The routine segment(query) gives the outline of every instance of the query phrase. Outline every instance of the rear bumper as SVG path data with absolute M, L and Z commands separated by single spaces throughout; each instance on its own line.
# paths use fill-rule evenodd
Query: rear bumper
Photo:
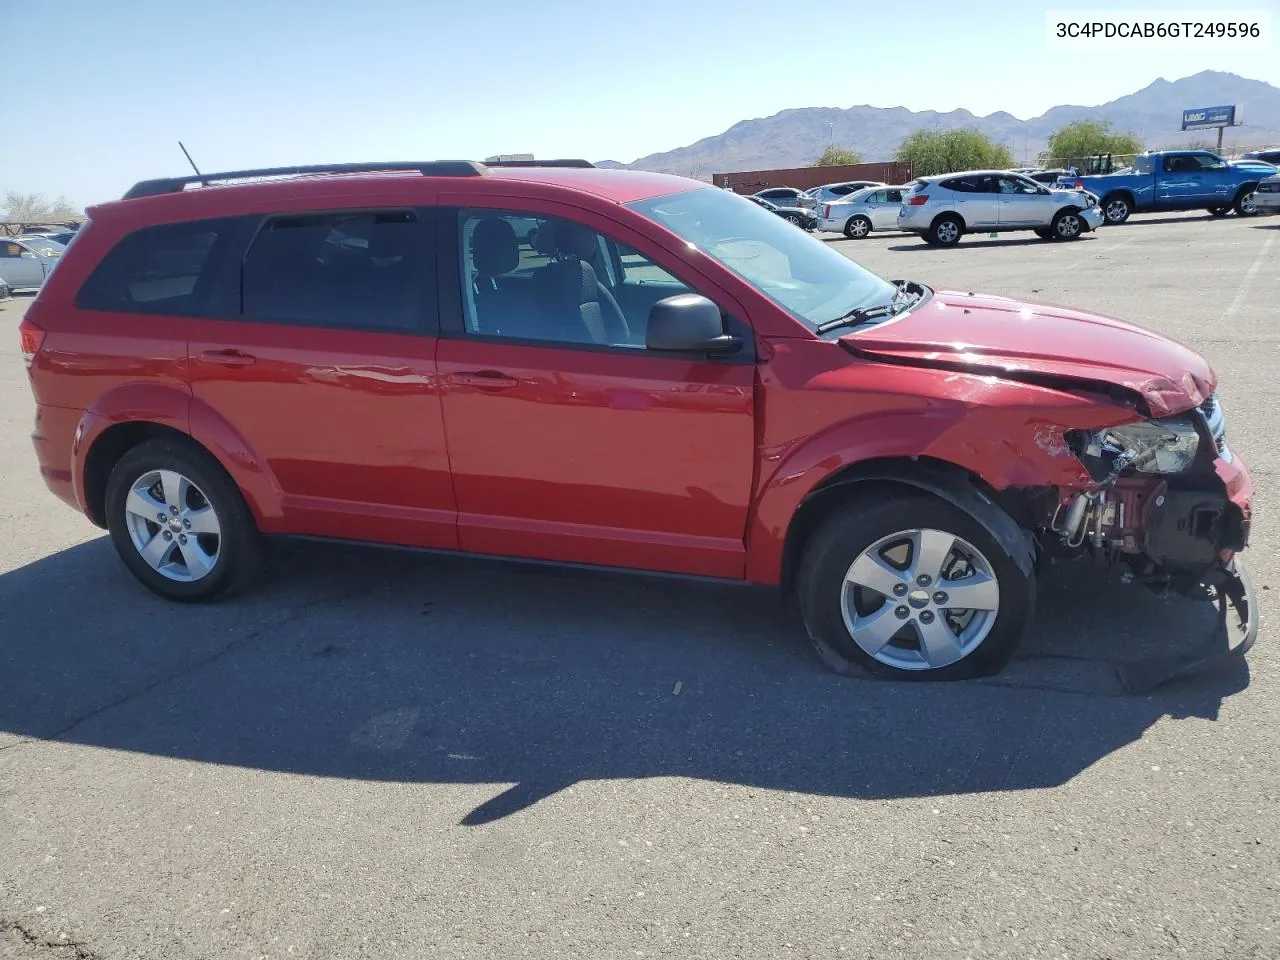
M 41 476 L 49 490 L 61 500 L 83 513 L 84 506 L 79 500 L 73 465 L 73 451 L 77 431 L 82 415 L 81 411 L 42 404 L 37 404 L 32 439 Z

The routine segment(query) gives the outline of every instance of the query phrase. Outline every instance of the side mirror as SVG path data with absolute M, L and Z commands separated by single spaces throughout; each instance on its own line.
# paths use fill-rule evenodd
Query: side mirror
M 653 304 L 648 315 L 646 334 L 646 348 L 655 351 L 719 353 L 731 353 L 742 347 L 740 338 L 725 333 L 723 320 L 719 308 L 707 298 L 695 293 L 686 293 L 665 298 Z

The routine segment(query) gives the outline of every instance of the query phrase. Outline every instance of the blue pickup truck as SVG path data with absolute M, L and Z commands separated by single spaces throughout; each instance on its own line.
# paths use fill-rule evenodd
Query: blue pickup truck
M 1234 209 L 1239 216 L 1251 216 L 1258 211 L 1252 195 L 1259 181 L 1275 174 L 1278 167 L 1260 160 L 1227 161 L 1212 152 L 1197 150 L 1180 150 L 1147 153 L 1137 156 L 1129 168 L 1105 175 L 1063 178 L 1060 182 L 1098 195 L 1107 225 L 1123 223 L 1135 212 L 1206 209 L 1215 216 L 1224 216 Z

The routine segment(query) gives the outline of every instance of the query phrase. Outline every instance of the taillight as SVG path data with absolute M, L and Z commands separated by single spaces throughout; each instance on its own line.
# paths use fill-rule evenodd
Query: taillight
M 39 351 L 46 337 L 46 332 L 40 327 L 25 317 L 19 325 L 19 338 L 24 361 L 28 368 L 33 364 L 35 356 Z
M 928 200 L 928 196 L 925 194 L 919 194 L 911 197 L 908 201 L 908 205 L 917 206 L 925 205 Z
M 823 219 L 830 219 L 831 211 L 831 204 L 826 204 L 828 205 L 824 205 L 823 212 Z
M 1075 190 L 1083 190 L 1085 185 L 1082 180 L 1077 180 L 1075 183 Z

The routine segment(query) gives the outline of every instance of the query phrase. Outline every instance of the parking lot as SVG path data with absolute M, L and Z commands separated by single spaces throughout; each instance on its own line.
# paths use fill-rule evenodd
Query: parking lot
M 1280 957 L 1280 656 L 1272 626 L 1280 621 L 1280 533 L 1274 523 L 1280 472 L 1280 217 L 1143 216 L 1068 244 L 1012 233 L 937 250 L 901 233 L 824 241 L 885 277 L 1063 304 L 1135 320 L 1206 353 L 1220 375 L 1231 447 L 1250 464 L 1260 492 L 1249 563 L 1262 604 L 1263 632 L 1249 661 L 1139 697 L 1121 694 L 1111 665 L 1195 642 L 1208 627 L 1206 610 L 1125 585 L 1101 567 L 1052 571 L 1024 657 L 999 679 L 959 684 L 884 684 L 842 679 L 822 669 L 793 617 L 766 591 L 308 545 L 283 549 L 269 585 L 224 604 L 188 609 L 149 596 L 120 566 L 105 536 L 44 490 L 28 440 L 33 408 L 14 332 L 27 301 L 0 303 L 0 784 L 0 957 L 173 958 L 352 957 L 1008 957 L 1013 958 Z

